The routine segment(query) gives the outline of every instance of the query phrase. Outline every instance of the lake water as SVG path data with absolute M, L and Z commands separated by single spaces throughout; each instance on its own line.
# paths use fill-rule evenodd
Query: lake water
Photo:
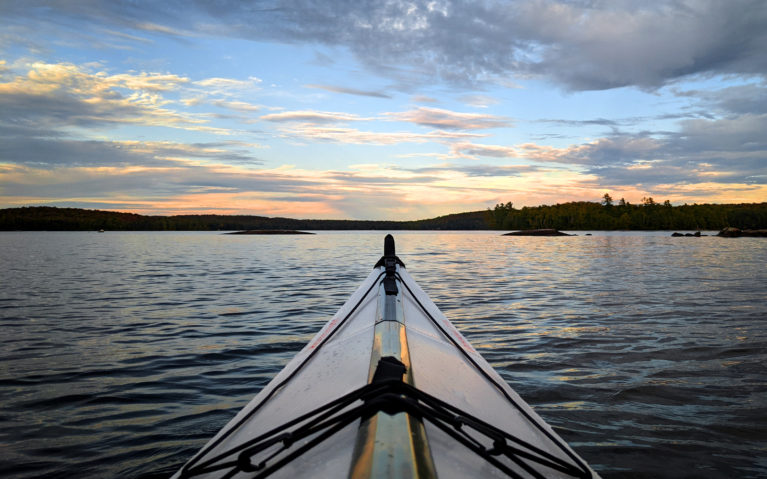
M 315 236 L 230 236 L 206 232 L 41 232 L 0 232 L 0 477 L 164 477 L 170 475 L 236 413 L 328 320 L 363 280 L 382 253 L 384 232 L 321 232 Z M 422 287 L 497 371 L 605 478 L 767 477 L 767 240 L 760 238 L 670 238 L 670 232 L 580 234 L 574 237 L 502 237 L 496 232 L 394 232 L 398 253 Z

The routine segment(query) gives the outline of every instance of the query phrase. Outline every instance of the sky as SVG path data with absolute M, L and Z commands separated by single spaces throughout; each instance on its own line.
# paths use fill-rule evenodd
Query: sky
M 510 201 L 516 207 L 577 201 L 599 201 L 605 193 L 637 204 L 648 198 L 673 204 L 767 202 L 767 2 L 760 0 L 674 0 L 639 2 L 624 0 L 407 1 L 71 0 L 64 1 L 0 0 L 0 208 L 41 205 L 159 214 L 243 214 L 308 218 L 411 220 L 482 209 Z

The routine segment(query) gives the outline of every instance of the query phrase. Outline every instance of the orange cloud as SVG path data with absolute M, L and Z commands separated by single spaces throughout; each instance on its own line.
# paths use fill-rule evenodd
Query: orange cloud
M 483 209 L 496 203 L 511 201 L 518 207 L 572 201 L 597 201 L 607 190 L 616 200 L 622 197 L 636 204 L 643 196 L 653 196 L 657 200 L 715 202 L 758 202 L 767 197 L 767 186 L 757 185 L 703 183 L 692 185 L 660 185 L 653 193 L 634 186 L 612 188 L 599 184 L 597 177 L 567 170 L 545 169 L 522 170 L 514 176 L 472 176 L 459 170 L 441 169 L 437 172 L 419 173 L 380 165 L 366 164 L 345 172 L 307 170 L 294 168 L 254 169 L 222 164 L 203 164 L 179 161 L 173 166 L 154 167 L 150 166 L 72 167 L 46 170 L 16 165 L 0 164 L 0 184 L 6 185 L 0 193 L 0 204 L 11 206 L 38 204 L 96 204 L 99 208 L 150 214 L 249 214 L 303 218 L 416 219 L 457 212 Z M 13 189 L 14 194 L 7 194 L 6 189 Z
M 668 199 L 675 203 L 690 203 L 694 202 L 703 203 L 761 203 L 767 199 L 767 185 L 761 184 L 751 184 L 702 182 L 693 184 L 669 184 L 657 185 L 654 189 L 666 193 L 663 199 Z

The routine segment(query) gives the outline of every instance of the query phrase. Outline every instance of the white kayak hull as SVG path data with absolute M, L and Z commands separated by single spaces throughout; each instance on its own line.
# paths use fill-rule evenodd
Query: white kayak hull
M 272 477 L 276 478 L 325 477 L 429 477 L 450 478 L 477 477 L 599 477 L 592 469 L 516 394 L 444 316 L 399 262 L 376 267 L 338 312 L 286 366 L 283 370 L 173 477 L 233 478 Z M 377 412 L 373 433 L 366 429 L 364 418 L 341 424 L 320 442 L 318 433 L 285 444 L 277 442 L 253 455 L 246 447 L 257 438 L 268 438 L 270 430 L 283 435 L 311 422 L 313 418 L 285 428 L 286 423 L 371 384 L 380 356 L 394 357 L 408 368 L 402 379 L 408 389 L 443 401 L 453 408 L 449 415 L 470 418 L 478 424 L 488 424 L 513 437 L 509 442 L 519 454 L 481 455 L 456 441 L 456 434 L 441 421 L 431 420 L 422 412 Z M 469 430 L 468 440 L 492 450 L 493 440 Z M 317 439 L 307 450 L 279 465 L 281 457 Z M 339 415 L 367 402 L 359 399 L 340 409 Z M 418 403 L 410 398 L 402 404 Z M 471 428 L 461 428 L 459 436 Z

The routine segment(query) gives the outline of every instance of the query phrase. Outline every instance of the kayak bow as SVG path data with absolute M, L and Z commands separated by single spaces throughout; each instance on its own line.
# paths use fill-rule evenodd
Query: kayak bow
M 260 393 L 175 474 L 173 478 L 334 477 L 371 478 L 496 477 L 531 478 L 597 478 L 597 474 L 518 396 L 455 328 L 414 281 L 395 252 L 393 237 L 386 235 L 384 254 L 368 277 L 338 312 Z

